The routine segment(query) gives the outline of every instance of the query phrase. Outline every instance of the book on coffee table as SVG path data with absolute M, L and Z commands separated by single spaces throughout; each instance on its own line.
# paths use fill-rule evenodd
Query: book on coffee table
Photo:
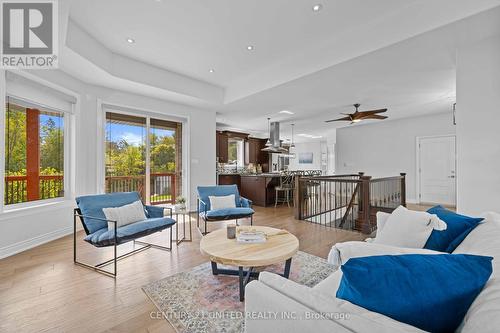
M 262 243 L 266 242 L 267 238 L 265 233 L 260 231 L 241 231 L 237 236 L 237 242 L 242 243 Z

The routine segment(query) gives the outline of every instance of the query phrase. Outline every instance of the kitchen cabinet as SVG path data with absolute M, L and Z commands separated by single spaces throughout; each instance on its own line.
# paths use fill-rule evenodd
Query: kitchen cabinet
M 264 139 L 249 138 L 246 144 L 245 163 L 261 164 L 263 168 L 263 172 L 267 172 L 269 171 L 268 167 L 269 163 L 269 156 L 267 152 L 263 152 L 262 149 L 265 148 L 265 144 L 266 140 Z
M 250 139 L 249 138 L 247 148 L 248 146 L 248 163 L 250 163 L 257 164 L 258 156 L 256 152 L 258 144 L 258 141 L 255 139 Z
M 217 162 L 222 163 L 227 163 L 228 161 L 228 135 L 222 132 L 217 132 L 216 135 L 216 146 Z
M 218 185 L 232 185 L 234 184 L 238 186 L 238 189 L 241 193 L 241 183 L 240 181 L 241 179 L 239 174 L 219 174 L 218 177 Z
M 241 195 L 246 198 L 252 200 L 254 205 L 259 206 L 268 206 L 274 204 L 275 196 L 275 188 L 279 183 L 279 176 L 269 175 L 241 175 Z

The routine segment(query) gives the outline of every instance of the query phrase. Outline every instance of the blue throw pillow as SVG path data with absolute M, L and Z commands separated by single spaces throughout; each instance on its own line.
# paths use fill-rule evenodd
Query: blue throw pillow
M 428 213 L 436 215 L 447 224 L 447 229 L 443 231 L 433 230 L 424 247 L 426 249 L 438 251 L 452 253 L 475 227 L 484 219 L 482 218 L 475 218 L 461 215 L 446 209 L 441 206 L 435 206 L 427 211 Z
M 343 299 L 374 312 L 380 313 L 397 320 L 430 332 L 453 332 L 461 323 L 468 309 L 474 300 L 488 280 L 492 272 L 491 257 L 460 254 L 420 255 L 414 254 L 406 255 L 390 255 L 353 258 L 349 260 L 341 268 L 343 275 L 341 282 L 336 294 L 337 298 Z

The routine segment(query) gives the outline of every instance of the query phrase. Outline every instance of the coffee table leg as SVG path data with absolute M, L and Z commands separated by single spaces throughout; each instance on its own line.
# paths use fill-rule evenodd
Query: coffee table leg
M 244 300 L 244 290 L 245 286 L 244 279 L 244 274 L 243 267 L 239 266 L 239 289 L 240 301 L 243 302 Z
M 291 265 L 292 258 L 288 258 L 290 259 L 286 260 L 284 272 L 283 277 L 287 278 L 287 279 L 289 278 Z
M 219 272 L 218 271 L 217 263 L 212 261 L 211 264 L 212 271 L 213 275 L 218 275 Z

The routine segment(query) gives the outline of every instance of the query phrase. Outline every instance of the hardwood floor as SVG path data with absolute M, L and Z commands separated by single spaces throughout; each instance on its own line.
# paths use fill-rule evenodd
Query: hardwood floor
M 120 261 L 118 265 L 118 278 L 114 279 L 73 264 L 73 253 L 72 236 L 67 236 L 0 261 L 0 332 L 175 332 L 166 320 L 150 319 L 150 313 L 157 310 L 140 288 L 141 286 L 179 272 L 187 270 L 209 260 L 199 252 L 200 236 L 196 229 L 196 222 L 193 217 L 193 243 L 183 242 L 170 253 L 155 249 L 149 249 Z M 292 209 L 286 207 L 270 208 L 257 207 L 253 223 L 287 229 L 300 239 L 300 250 L 325 258 L 334 243 L 352 240 L 361 240 L 367 237 L 359 233 L 339 230 L 294 220 Z M 110 249 L 97 249 L 80 240 L 78 246 L 79 260 L 95 264 L 113 256 Z M 148 238 L 151 242 L 166 243 L 169 234 L 164 232 Z M 121 252 L 132 249 L 132 244 L 122 245 Z M 223 225 L 211 223 L 211 230 Z M 77 239 L 82 240 L 84 235 L 81 231 Z

